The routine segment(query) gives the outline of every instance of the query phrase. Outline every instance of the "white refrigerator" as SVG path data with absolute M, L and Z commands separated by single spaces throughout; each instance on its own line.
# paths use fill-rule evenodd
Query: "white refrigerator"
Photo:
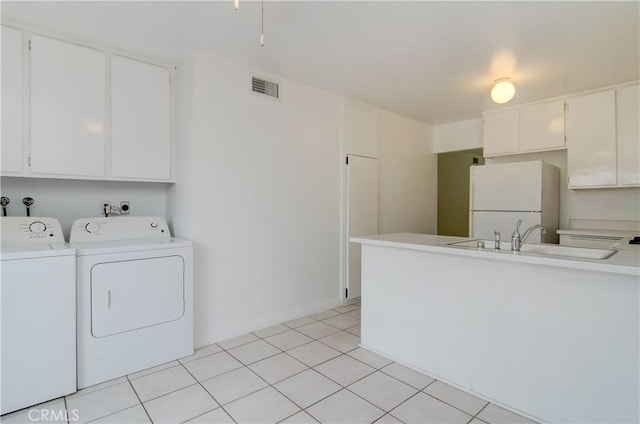
M 500 231 L 502 240 L 509 241 L 519 219 L 523 220 L 520 230 L 521 234 L 532 225 L 541 224 L 547 228 L 547 234 L 541 234 L 541 230 L 536 230 L 527 238 L 528 242 L 557 243 L 557 236 L 559 208 L 559 169 L 542 161 L 534 161 L 481 165 L 470 167 L 470 237 L 493 240 L 495 230 Z

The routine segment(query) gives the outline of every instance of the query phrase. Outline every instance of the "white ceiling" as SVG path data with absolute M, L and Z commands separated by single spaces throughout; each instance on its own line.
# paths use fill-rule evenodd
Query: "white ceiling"
M 513 105 L 640 79 L 640 2 L 539 2 L 460 2 L 267 1 L 264 6 L 265 46 L 260 48 L 260 2 L 240 1 L 240 9 L 234 12 L 232 0 L 225 1 L 175 2 L 14 2 L 2 1 L 2 20 L 21 23 L 83 42 L 95 44 L 170 63 L 180 63 L 197 50 L 205 50 L 242 63 L 259 70 L 377 105 L 392 112 L 436 125 L 481 117 L 479 112 L 497 107 L 488 99 L 492 80 L 503 77 L 512 77 L 517 89 Z

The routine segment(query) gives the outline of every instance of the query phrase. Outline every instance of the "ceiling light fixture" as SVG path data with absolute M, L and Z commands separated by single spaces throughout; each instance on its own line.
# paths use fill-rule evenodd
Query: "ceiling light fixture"
M 509 102 L 514 96 L 515 92 L 515 88 L 513 84 L 509 78 L 503 78 L 495 81 L 495 82 L 491 91 L 491 98 L 495 103 L 502 104 Z
M 237 11 L 239 7 L 239 0 L 234 0 L 234 9 Z
M 262 0 L 261 9 L 261 26 L 260 45 L 263 46 L 264 46 L 264 0 Z

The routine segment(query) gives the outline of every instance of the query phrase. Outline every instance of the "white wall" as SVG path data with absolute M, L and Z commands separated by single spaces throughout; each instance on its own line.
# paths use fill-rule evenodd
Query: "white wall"
M 183 76 L 182 89 L 190 90 L 188 80 L 192 77 L 191 94 L 183 92 L 178 113 L 183 117 L 193 111 L 193 132 L 190 140 L 186 128 L 179 129 L 178 183 L 169 192 L 169 213 L 177 234 L 189 235 L 195 242 L 195 344 L 200 346 L 339 304 L 340 176 L 340 98 L 280 78 L 282 98 L 275 100 L 250 93 L 250 69 L 203 53 L 196 53 L 192 76 Z M 184 155 L 183 149 L 191 150 L 190 155 Z
M 569 228 L 569 219 L 608 220 L 627 220 L 636 221 L 640 220 L 640 188 L 570 190 L 567 187 L 567 165 L 566 150 L 515 155 L 486 159 L 486 164 L 524 161 L 540 159 L 560 168 L 560 197 L 559 228 L 564 229 Z
M 463 121 L 434 127 L 434 153 L 439 153 L 453 151 L 466 150 L 478 148 L 482 148 L 483 124 L 481 119 L 474 119 L 476 120 Z
M 129 200 L 131 204 L 131 214 L 141 216 L 166 216 L 166 183 L 149 183 L 94 181 L 1 177 L 1 194 L 10 198 L 11 202 L 8 208 L 8 216 L 25 216 L 25 208 L 21 201 L 23 197 L 34 197 L 35 203 L 31 209 L 31 216 L 50 216 L 56 218 L 60 221 L 67 240 L 70 228 L 74 220 L 80 218 L 100 216 L 100 203 L 104 200 L 108 200 L 119 206 L 120 200 Z
M 429 125 L 402 117 L 385 111 L 380 112 L 378 169 L 379 173 L 379 233 L 401 232 L 436 233 L 437 203 L 437 161 L 433 151 L 433 131 Z

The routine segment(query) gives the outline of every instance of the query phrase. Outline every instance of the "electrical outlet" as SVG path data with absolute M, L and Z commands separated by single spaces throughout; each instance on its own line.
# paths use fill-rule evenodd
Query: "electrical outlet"
M 130 214 L 130 201 L 120 201 L 120 210 L 121 214 Z
M 107 200 L 103 200 L 100 204 L 100 213 L 101 215 L 105 215 L 105 213 L 109 213 L 110 212 L 111 202 Z

